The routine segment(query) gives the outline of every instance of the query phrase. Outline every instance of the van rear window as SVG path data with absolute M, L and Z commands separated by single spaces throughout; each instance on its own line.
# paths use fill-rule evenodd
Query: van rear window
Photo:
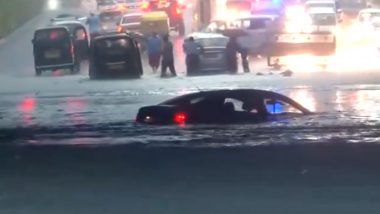
M 107 21 L 111 21 L 120 20 L 120 19 L 122 15 L 122 13 L 118 11 L 114 11 L 116 12 L 105 12 L 100 14 L 99 16 L 101 21 L 105 22 Z
M 53 41 L 56 40 L 60 40 L 68 38 L 68 32 L 64 29 L 52 29 L 50 30 L 42 30 L 35 33 L 35 40 L 38 41 L 44 41 L 49 40 Z
M 106 39 L 98 41 L 97 40 L 96 46 L 97 48 L 105 50 L 110 49 L 125 48 L 129 48 L 130 46 L 129 40 L 122 38 L 118 38 L 116 39 Z

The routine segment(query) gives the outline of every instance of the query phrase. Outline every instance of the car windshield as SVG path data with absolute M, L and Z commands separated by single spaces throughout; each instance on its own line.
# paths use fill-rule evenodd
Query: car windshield
M 115 4 L 115 1 L 111 0 L 101 0 L 100 2 L 99 0 L 97 4 L 100 6 L 104 6 L 113 5 Z
M 130 16 L 124 16 L 122 22 L 124 24 L 134 23 L 138 23 L 141 22 L 142 19 L 142 15 L 132 15 Z
M 108 21 L 115 21 L 119 19 L 120 19 L 121 15 L 122 15 L 120 11 L 113 11 L 111 12 L 104 12 L 99 15 L 100 20 L 103 21 L 107 22 Z
M 51 29 L 49 30 L 41 30 L 35 33 L 35 41 L 56 41 L 65 40 L 69 38 L 68 33 L 65 29 Z
M 320 13 L 321 14 L 311 14 L 312 23 L 316 25 L 335 25 L 337 20 L 336 19 L 336 15 L 334 14 L 328 13 L 324 14 Z
M 226 47 L 226 46 L 228 42 L 228 38 L 203 38 L 201 39 L 196 39 L 196 42 L 202 46 L 203 47 Z
M 380 208 L 380 75 L 380 0 L 0 0 L 0 214 L 331 214 L 376 214 Z
M 312 3 L 306 3 L 306 7 L 309 8 L 313 7 L 324 8 L 335 8 L 335 3 L 324 3 L 314 2 Z

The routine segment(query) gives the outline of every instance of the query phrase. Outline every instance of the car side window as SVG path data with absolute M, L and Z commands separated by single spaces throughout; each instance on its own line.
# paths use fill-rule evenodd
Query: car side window
M 253 30 L 264 29 L 266 28 L 270 20 L 266 19 L 252 19 L 250 22 L 250 24 L 249 29 Z
M 292 105 L 288 103 L 281 100 L 267 99 L 265 99 L 264 102 L 265 102 L 265 106 L 266 108 L 268 113 L 274 115 L 290 113 L 293 113 L 302 114 L 302 111 L 298 109 Z
M 229 103 L 231 103 L 233 105 L 234 109 L 234 111 L 244 111 L 243 108 L 243 101 L 237 100 L 239 99 L 230 98 L 226 98 L 224 101 L 224 103 L 225 105 Z
M 251 21 L 249 20 L 243 20 L 242 25 L 243 28 L 245 29 L 249 29 L 251 24 Z

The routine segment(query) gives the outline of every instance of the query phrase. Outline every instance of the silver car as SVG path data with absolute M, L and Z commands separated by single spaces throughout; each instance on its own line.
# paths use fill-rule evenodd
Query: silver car
M 118 25 L 122 16 L 122 12 L 118 10 L 108 10 L 100 13 L 99 16 L 101 27 L 101 31 L 104 32 L 110 32 L 117 31 Z
M 189 35 L 188 34 L 188 38 L 193 37 L 196 43 L 199 44 L 200 52 L 199 61 L 200 59 L 199 70 L 198 68 L 199 74 L 204 74 L 218 72 L 223 72 L 227 71 L 227 67 L 226 63 L 225 54 L 226 46 L 229 40 L 229 38 L 217 33 L 209 33 L 197 32 Z
M 143 14 L 138 12 L 134 13 L 129 13 L 124 15 L 121 19 L 119 25 L 120 30 L 118 31 L 124 32 L 129 31 L 135 32 L 139 32 L 140 30 L 141 22 Z

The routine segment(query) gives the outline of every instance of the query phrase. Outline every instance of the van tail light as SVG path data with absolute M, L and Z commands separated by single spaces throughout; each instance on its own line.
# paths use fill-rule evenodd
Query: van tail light
M 185 125 L 185 123 L 186 123 L 188 119 L 188 115 L 184 112 L 178 112 L 176 113 L 175 113 L 173 118 L 173 122 L 180 125 Z
M 149 9 L 149 2 L 148 1 L 144 1 L 141 6 L 141 9 L 145 10 Z
M 175 10 L 177 15 L 181 15 L 182 11 L 178 6 L 176 9 L 177 10 Z

